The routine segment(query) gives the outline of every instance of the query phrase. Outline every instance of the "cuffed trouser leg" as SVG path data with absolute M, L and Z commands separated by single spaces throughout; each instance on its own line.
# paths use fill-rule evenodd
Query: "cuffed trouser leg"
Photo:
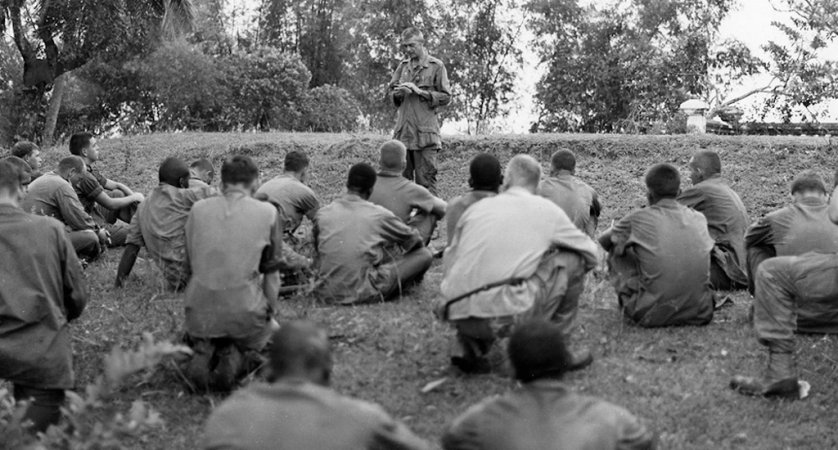
M 72 231 L 68 232 L 68 237 L 78 257 L 91 261 L 95 259 L 100 255 L 101 251 L 98 235 L 93 230 L 83 230 L 81 231 Z
M 16 401 L 30 401 L 24 416 L 24 421 L 32 421 L 32 427 L 28 430 L 32 433 L 45 432 L 50 425 L 57 424 L 61 417 L 60 407 L 63 405 L 65 398 L 65 391 L 60 389 L 43 389 L 14 384 L 14 397 Z
M 430 241 L 437 224 L 438 220 L 436 216 L 430 213 L 425 213 L 421 212 L 416 214 L 408 220 L 407 224 L 418 231 L 426 247 Z
M 408 180 L 413 180 L 418 184 L 427 188 L 432 194 L 436 195 L 437 155 L 439 149 L 426 149 L 424 150 L 408 150 L 407 160 L 407 164 L 403 174 Z

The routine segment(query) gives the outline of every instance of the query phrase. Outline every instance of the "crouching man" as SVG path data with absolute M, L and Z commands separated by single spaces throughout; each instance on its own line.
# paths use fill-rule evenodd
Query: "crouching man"
M 535 194 L 541 177 L 541 168 L 538 162 L 528 155 L 517 155 L 510 160 L 505 175 L 506 190 L 497 196 L 483 199 L 469 207 L 458 221 L 452 242 L 445 254 L 445 269 L 441 289 L 444 305 L 440 305 L 439 314 L 456 328 L 460 353 L 451 358 L 452 364 L 467 373 L 477 373 L 506 368 L 501 342 L 507 338 L 513 324 L 526 318 L 541 318 L 559 323 L 567 337 L 571 334 L 580 296 L 583 290 L 585 273 L 595 266 L 597 259 L 595 243 L 571 222 L 567 215 L 554 203 Z M 574 354 L 570 365 L 572 369 L 582 368 L 592 361 L 591 353 L 585 350 Z
M 187 220 L 185 233 L 187 256 L 192 274 L 185 292 L 185 331 L 195 353 L 188 366 L 188 375 L 199 389 L 229 390 L 248 369 L 248 361 L 258 360 L 257 354 L 264 348 L 277 325 L 272 315 L 280 284 L 278 270 L 281 260 L 282 225 L 275 207 L 251 198 L 260 171 L 248 156 L 233 156 L 224 162 L 221 171 L 222 195 L 201 200 L 192 207 Z

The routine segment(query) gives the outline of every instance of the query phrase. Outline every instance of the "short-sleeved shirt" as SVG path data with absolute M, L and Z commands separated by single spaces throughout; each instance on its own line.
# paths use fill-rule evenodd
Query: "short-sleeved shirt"
M 48 172 L 37 179 L 30 184 L 26 197 L 22 205 L 22 209 L 33 214 L 52 217 L 58 219 L 71 231 L 95 230 L 97 226 L 93 219 L 84 209 L 69 181 L 54 172 Z
M 673 199 L 663 199 L 653 205 L 633 212 L 615 223 L 611 236 L 614 245 L 613 254 L 619 257 L 632 257 L 633 272 L 618 275 L 618 295 L 625 313 L 642 326 L 658 326 L 707 323 L 712 319 L 713 305 L 713 293 L 710 287 L 710 257 L 714 244 L 708 232 L 706 220 L 702 214 L 680 204 Z
M 448 204 L 445 215 L 448 245 L 451 245 L 456 227 L 457 223 L 464 212 L 473 204 L 485 198 L 497 195 L 497 192 L 480 190 L 474 190 L 464 195 L 457 197 Z
M 66 322 L 79 316 L 84 308 L 88 297 L 81 265 L 61 223 L 52 218 L 34 215 L 9 205 L 0 205 L 0 259 L 0 352 L 0 379 L 27 386 L 44 389 L 70 389 L 74 387 L 74 379 L 70 330 Z
M 655 437 L 640 420 L 622 407 L 591 397 L 574 394 L 559 382 L 551 380 L 536 380 L 506 395 L 487 399 L 471 408 L 452 422 L 442 437 L 442 447 L 446 450 L 519 450 L 546 449 L 579 450 L 598 449 L 623 450 L 652 448 Z
M 739 195 L 722 180 L 720 176 L 714 176 L 703 181 L 682 192 L 678 197 L 679 202 L 701 213 L 705 216 L 710 235 L 717 245 L 721 245 L 730 249 L 735 257 L 730 260 L 722 268 L 731 280 L 746 281 L 744 267 L 747 259 L 745 249 L 744 237 L 749 224 L 749 219 L 744 205 Z
M 270 202 L 280 207 L 285 223 L 285 231 L 292 232 L 301 224 L 303 217 L 307 217 L 312 221 L 320 207 L 320 203 L 314 191 L 296 178 L 289 175 L 279 175 L 260 186 L 256 193 L 264 193 Z
M 803 198 L 802 200 L 766 215 L 749 228 L 746 237 L 746 247 L 769 247 L 775 256 L 793 256 L 809 252 L 830 253 L 838 253 L 838 227 L 829 219 L 827 202 L 817 198 Z
M 73 185 L 78 197 L 87 213 L 93 215 L 95 214 L 96 197 L 105 190 L 104 188 L 107 183 L 107 178 L 102 175 L 92 164 L 87 164 L 87 171 L 80 175 Z
M 594 236 L 596 232 L 597 221 L 601 208 L 596 192 L 588 185 L 569 173 L 562 173 L 556 176 L 548 178 L 540 183 L 539 190 L 540 195 L 550 200 L 563 209 L 574 224 L 590 236 Z
M 393 138 L 404 143 L 408 150 L 437 149 L 441 148 L 440 129 L 436 108 L 447 105 L 451 100 L 450 86 L 446 69 L 441 60 L 428 55 L 416 60 L 403 60 L 396 69 L 388 86 L 388 95 L 398 109 Z M 400 98 L 395 93 L 393 89 L 398 85 L 407 82 L 413 82 L 417 87 L 430 93 L 431 98 L 427 99 L 413 93 L 409 93 Z
M 171 287 L 178 289 L 184 287 L 189 277 L 189 266 L 187 261 L 185 235 L 185 226 L 190 209 L 198 201 L 212 196 L 216 193 L 212 188 L 194 189 L 180 189 L 165 183 L 160 183 L 140 205 L 130 224 L 126 243 L 146 248 L 149 256 L 158 264 Z
M 555 204 L 520 187 L 513 187 L 499 195 L 481 200 L 470 207 L 459 220 L 452 244 L 445 252 L 445 271 L 441 287 L 442 296 L 449 301 L 490 284 L 514 278 L 528 278 L 534 274 L 544 254 L 554 246 L 579 253 L 588 268 L 595 266 L 597 259 L 597 248 L 595 243 L 572 223 L 565 213 Z M 469 318 L 488 318 L 515 315 L 530 309 L 534 300 L 524 287 L 511 293 L 499 287 L 482 291 L 454 304 L 449 311 L 449 318 L 453 320 Z
M 264 327 L 275 299 L 267 299 L 262 288 L 262 274 L 277 271 L 281 262 L 282 227 L 276 209 L 269 204 L 253 199 L 247 192 L 229 187 L 225 194 L 196 202 L 189 213 L 185 228 L 186 246 L 191 275 L 185 294 L 185 329 L 190 336 L 201 338 L 229 337 L 234 339 L 245 338 Z
M 389 210 L 403 221 L 407 222 L 413 210 L 415 209 L 428 214 L 433 210 L 435 199 L 428 189 L 409 180 L 397 173 L 382 171 L 378 175 L 369 201 Z
M 321 299 L 347 304 L 355 303 L 366 298 L 368 293 L 370 272 L 379 266 L 395 260 L 401 256 L 400 250 L 409 250 L 422 241 L 418 232 L 407 225 L 390 211 L 348 192 L 330 204 L 320 209 L 315 220 L 315 235 L 320 276 L 324 283 L 318 288 Z
M 207 421 L 202 448 L 209 450 L 227 450 L 231 449 L 250 450 L 285 450 L 314 449 L 320 450 L 359 449 L 427 449 L 427 444 L 412 433 L 401 423 L 393 419 L 377 405 L 339 395 L 330 389 L 300 380 L 281 380 L 271 385 L 256 384 L 236 392 L 215 409 Z

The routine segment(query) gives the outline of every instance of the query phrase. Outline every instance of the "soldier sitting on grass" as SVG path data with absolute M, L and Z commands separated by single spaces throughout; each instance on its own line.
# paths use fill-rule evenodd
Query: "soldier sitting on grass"
M 215 175 L 215 171 L 213 165 L 208 159 L 204 158 L 195 161 L 191 164 L 189 169 L 190 175 L 188 187 L 191 188 L 206 188 L 212 186 Z
M 474 157 L 470 163 L 469 170 L 470 175 L 468 183 L 472 190 L 466 194 L 457 197 L 449 203 L 446 213 L 447 246 L 451 245 L 458 221 L 464 212 L 472 205 L 485 198 L 495 196 L 499 191 L 503 179 L 501 166 L 496 157 L 486 153 L 481 153 Z
M 573 223 L 591 237 L 595 237 L 598 221 L 602 209 L 595 190 L 575 176 L 576 162 L 575 156 L 569 149 L 560 149 L 553 154 L 551 160 L 551 175 L 541 183 L 538 194 L 554 202 L 565 211 Z
M 246 450 L 285 450 L 314 449 L 320 450 L 365 449 L 393 449 L 414 450 L 428 449 L 427 444 L 416 436 L 403 424 L 390 417 L 380 406 L 340 395 L 329 388 L 332 366 L 328 337 L 324 330 L 308 322 L 299 321 L 283 324 L 273 337 L 269 352 L 270 385 L 255 384 L 236 392 L 213 411 L 206 424 L 202 448 L 209 450 L 235 449 Z
M 657 164 L 648 171 L 645 178 L 649 206 L 635 211 L 624 217 L 600 236 L 599 241 L 609 255 L 609 268 L 620 306 L 626 316 L 642 326 L 651 327 L 682 325 L 703 325 L 712 321 L 714 306 L 714 294 L 710 286 L 710 257 L 713 246 L 704 216 L 676 201 L 680 185 L 680 175 L 676 168 L 668 164 Z

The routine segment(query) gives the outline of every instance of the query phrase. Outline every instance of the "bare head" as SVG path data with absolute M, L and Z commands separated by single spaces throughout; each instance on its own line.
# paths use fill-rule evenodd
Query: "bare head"
M 203 158 L 193 162 L 190 166 L 189 169 L 191 176 L 201 180 L 208 184 L 212 184 L 215 174 L 214 168 L 210 160 L 205 158 Z
M 21 158 L 16 156 L 9 156 L 3 159 L 16 167 L 21 173 L 21 183 L 25 191 L 28 187 L 32 180 L 32 174 L 33 170 L 27 162 Z
M 0 160 L 0 204 L 18 206 L 25 196 L 24 184 L 28 176 L 20 169 L 18 165 L 6 159 Z
M 83 132 L 72 135 L 69 142 L 69 149 L 71 154 L 84 158 L 87 163 L 92 163 L 99 160 L 99 152 L 97 140 L 95 138 L 90 132 Z
M 474 157 L 470 163 L 469 172 L 470 173 L 469 184 L 474 190 L 478 190 L 498 192 L 503 180 L 501 165 L 497 158 L 487 153 L 481 153 Z
M 86 169 L 84 160 L 78 156 L 72 155 L 64 158 L 58 163 L 57 173 L 64 179 L 74 183 L 85 173 Z
M 534 320 L 517 325 L 510 337 L 507 348 L 509 358 L 513 367 L 515 378 L 522 383 L 527 383 L 541 379 L 559 379 L 568 371 L 572 358 L 567 348 L 562 330 L 557 324 L 544 320 Z
M 38 171 L 42 163 L 41 153 L 39 147 L 35 144 L 29 141 L 20 141 L 15 144 L 11 150 L 11 154 L 25 161 L 30 167 L 32 171 Z
M 721 162 L 718 153 L 712 150 L 700 150 L 695 153 L 689 162 L 689 166 L 691 171 L 690 176 L 691 182 L 695 184 L 717 175 L 721 175 Z
M 822 177 L 812 170 L 808 170 L 797 175 L 791 184 L 791 193 L 797 202 L 804 198 L 817 198 L 825 200 L 827 196 L 827 190 L 826 185 Z
M 259 176 L 259 169 L 253 160 L 249 156 L 243 155 L 235 155 L 224 161 L 221 170 L 221 180 L 224 188 L 235 186 L 250 192 L 254 192 Z
M 377 177 L 375 170 L 368 164 L 363 163 L 357 163 L 351 167 L 348 174 L 346 187 L 349 193 L 353 193 L 364 199 L 368 199 L 372 193 Z
M 574 153 L 568 149 L 564 148 L 561 148 L 553 154 L 551 159 L 552 173 L 553 175 L 557 175 L 562 172 L 568 172 L 572 174 L 575 173 L 576 161 Z
M 647 196 L 650 206 L 663 199 L 673 199 L 677 197 L 680 191 L 680 174 L 677 168 L 669 164 L 663 163 L 652 166 L 647 173 L 645 179 L 645 183 L 647 187 Z
M 187 188 L 189 185 L 190 170 L 183 161 L 175 157 L 170 157 L 165 159 L 159 168 L 158 173 L 158 178 L 160 183 L 164 183 L 179 188 Z
M 273 382 L 285 378 L 300 378 L 313 383 L 325 386 L 329 384 L 332 367 L 332 362 L 327 333 L 324 329 L 310 322 L 304 321 L 292 321 L 281 325 L 279 329 L 273 335 L 269 350 L 269 364 L 271 371 L 269 379 Z
M 423 33 L 414 27 L 411 27 L 404 30 L 401 34 L 400 46 L 408 58 L 413 59 L 418 59 L 425 55 L 425 41 Z
M 532 157 L 525 154 L 520 154 L 513 157 L 507 165 L 504 177 L 506 188 L 515 187 L 522 187 L 533 193 L 536 193 L 541 177 L 541 165 Z
M 401 142 L 397 140 L 390 140 L 381 145 L 379 149 L 380 155 L 379 165 L 381 170 L 395 172 L 402 172 L 406 165 L 406 159 L 407 151 L 405 145 Z
M 305 182 L 307 178 L 310 161 L 306 153 L 300 150 L 292 150 L 287 153 L 284 159 L 284 172 L 287 174 L 293 174 L 300 182 Z

